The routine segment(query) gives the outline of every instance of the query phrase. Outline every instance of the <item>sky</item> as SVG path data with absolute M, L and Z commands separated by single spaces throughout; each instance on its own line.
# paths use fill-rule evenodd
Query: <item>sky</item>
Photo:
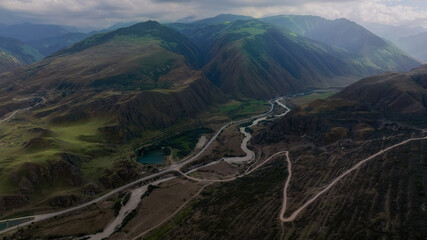
M 214 16 L 223 13 L 228 13 L 260 17 L 284 14 L 316 15 L 330 19 L 345 18 L 358 22 L 368 22 L 395 25 L 421 26 L 427 28 L 427 0 L 0 0 L 0 24 L 10 24 L 26 22 L 74 26 L 83 29 L 98 29 L 110 26 L 118 22 L 127 22 L 151 20 L 156 20 L 162 22 L 173 22 L 182 18 L 199 19 Z

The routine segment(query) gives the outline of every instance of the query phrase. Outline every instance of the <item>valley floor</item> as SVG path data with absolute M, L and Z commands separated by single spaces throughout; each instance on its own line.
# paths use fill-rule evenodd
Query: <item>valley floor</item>
M 279 239 L 320 238 L 334 233 L 332 223 L 341 229 L 338 236 L 335 232 L 334 238 L 346 238 L 351 234 L 356 234 L 358 240 L 378 235 L 378 229 L 360 225 L 360 220 L 356 224 L 354 219 L 348 219 L 350 223 L 339 225 L 343 212 L 354 211 L 360 214 L 360 209 L 369 206 L 364 198 L 377 202 L 386 194 L 387 200 L 386 215 L 376 206 L 372 205 L 379 221 L 383 223 L 393 218 L 390 209 L 396 200 L 388 198 L 396 195 L 390 187 L 397 185 L 390 178 L 396 174 L 388 166 L 380 173 L 378 166 L 387 166 L 399 156 L 418 154 L 421 165 L 427 155 L 426 149 L 427 132 L 414 129 L 401 129 L 390 133 L 387 129 L 377 134 L 383 137 L 361 140 L 340 141 L 317 147 L 305 136 L 294 137 L 274 144 L 254 144 L 254 147 L 248 147 L 252 134 L 248 132 L 247 127 L 235 127 L 247 121 L 252 121 L 251 130 L 259 133 L 268 118 L 263 115 L 229 123 L 220 128 L 201 150 L 191 157 L 171 165 L 164 170 L 124 186 L 86 204 L 55 213 L 33 216 L 32 220 L 0 233 L 16 229 L 20 231 L 4 235 L 14 237 L 37 236 L 79 236 L 83 239 L 102 239 L 106 237 L 110 239 L 254 239 Z M 91 212 L 109 212 L 108 207 L 119 192 L 125 195 L 120 197 L 121 208 L 116 217 L 110 217 L 95 229 L 70 227 L 73 231 L 65 233 L 61 230 L 69 225 L 82 227 L 94 219 L 82 217 Z M 218 147 L 227 145 L 227 138 L 221 138 L 222 134 L 239 136 L 244 156 L 224 158 Z M 272 112 L 274 105 L 284 108 L 286 112 L 274 115 L 282 117 L 291 110 L 278 99 L 271 102 L 271 109 L 266 116 Z M 413 203 L 412 194 L 422 194 L 408 187 L 408 202 Z M 392 224 L 384 229 L 392 234 L 397 234 Z M 417 174 L 402 182 L 418 181 Z M 130 200 L 123 204 L 126 194 L 130 194 Z M 408 171 L 414 171 L 414 161 L 409 166 Z M 350 188 L 348 182 L 362 185 Z M 367 183 L 368 192 L 359 189 Z M 355 210 L 345 210 L 344 203 Z M 349 229 L 351 222 L 358 232 Z M 424 234 L 416 228 L 413 234 Z M 87 233 L 100 232 L 88 237 Z M 396 219 L 390 221 L 409 221 Z M 54 221 L 45 222 L 54 217 Z M 366 183 L 366 177 L 371 180 Z M 410 214 L 415 214 L 409 208 Z M 364 199 L 358 203 L 358 199 Z

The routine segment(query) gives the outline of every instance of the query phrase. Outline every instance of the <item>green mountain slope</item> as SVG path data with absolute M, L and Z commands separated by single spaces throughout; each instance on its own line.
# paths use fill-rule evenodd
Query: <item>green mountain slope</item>
M 173 30 L 154 22 L 146 22 L 112 32 L 93 36 L 37 63 L 0 75 L 0 118 L 4 119 L 14 110 L 32 106 L 32 110 L 23 112 L 9 122 L 0 122 L 0 131 L 2 146 L 0 146 L 0 200 L 6 202 L 6 209 L 44 200 L 44 204 L 55 204 L 56 197 L 68 191 L 75 195 L 74 203 L 87 197 L 84 185 L 95 183 L 95 192 L 123 184 L 140 175 L 133 150 L 138 145 L 136 141 L 164 135 L 163 131 L 169 131 L 175 134 L 196 121 L 196 117 L 228 99 L 213 85 L 197 67 L 197 49 L 183 36 Z M 43 169 L 59 169 L 55 171 L 43 172 Z M 20 201 L 10 202 L 14 195 Z
M 314 40 L 327 44 L 345 49 L 351 53 L 357 54 L 365 65 L 369 65 L 382 71 L 390 70 L 393 71 L 407 71 L 420 64 L 417 61 L 408 56 L 402 51 L 390 43 L 370 32 L 361 26 L 346 19 L 329 20 L 315 16 L 308 16 L 289 15 L 285 16 L 278 16 L 263 18 L 262 20 L 288 29 L 293 32 Z
M 221 15 L 216 18 L 187 24 L 180 23 L 169 25 L 189 38 L 201 50 L 204 73 L 227 94 L 240 97 L 265 98 L 286 93 L 302 91 L 312 88 L 335 86 L 344 86 L 357 79 L 389 70 L 408 70 L 421 64 L 393 46 L 358 25 L 346 20 L 331 21 L 317 17 L 295 16 L 280 16 L 255 20 L 245 20 L 243 16 Z
M 44 57 L 37 51 L 30 46 L 15 39 L 7 38 L 0 37 L 0 73 L 10 71 L 20 66 L 26 65 L 40 60 Z
M 270 24 L 255 20 L 250 21 L 238 21 L 225 25 L 213 42 L 208 54 L 210 61 L 204 68 L 206 75 L 225 92 L 235 96 L 245 97 L 266 98 L 292 92 L 296 92 L 311 88 L 330 86 L 339 83 L 338 77 L 346 78 L 365 75 L 377 71 L 373 67 L 364 64 L 354 55 L 342 50 L 319 43 L 297 35 L 289 31 L 281 30 Z
M 154 39 L 159 40 L 159 45 L 167 50 L 184 56 L 189 59 L 192 63 L 197 65 L 199 56 L 197 48 L 185 37 L 169 28 L 154 21 L 147 21 L 147 22 L 136 24 L 126 28 L 122 28 L 112 32 L 98 34 L 88 38 L 74 45 L 67 49 L 58 52 L 54 55 L 60 55 L 78 52 L 100 44 L 105 43 L 115 38 L 122 36 L 128 36 L 132 38 L 147 39 Z
M 207 55 L 212 44 L 215 39 L 224 29 L 229 23 L 240 20 L 252 20 L 252 17 L 238 15 L 226 14 L 222 14 L 215 17 L 211 18 L 204 19 L 190 23 L 171 23 L 166 25 L 172 28 L 184 35 L 194 43 L 201 51 L 203 55 L 205 65 L 209 59 Z

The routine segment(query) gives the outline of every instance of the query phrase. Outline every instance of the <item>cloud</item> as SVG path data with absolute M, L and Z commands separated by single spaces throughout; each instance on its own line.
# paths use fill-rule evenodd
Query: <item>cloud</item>
M 427 5 L 424 1 L 414 0 L 291 0 L 207 0 L 0 0 L 0 22 L 5 23 L 26 21 L 67 25 L 83 27 L 106 27 L 116 22 L 141 21 L 152 19 L 160 21 L 173 21 L 190 16 L 195 16 L 199 18 L 210 17 L 222 13 L 229 13 L 249 15 L 258 17 L 281 14 L 306 14 L 317 15 L 331 19 L 344 17 L 356 21 L 364 21 L 398 25 L 402 24 L 421 25 L 427 24 Z

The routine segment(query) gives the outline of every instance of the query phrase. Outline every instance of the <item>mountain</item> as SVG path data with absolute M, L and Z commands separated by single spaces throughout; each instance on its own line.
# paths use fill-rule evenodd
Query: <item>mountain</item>
M 413 56 L 422 61 L 427 62 L 427 51 L 425 47 L 425 44 L 427 40 L 427 32 L 423 32 L 418 34 L 401 38 L 396 41 L 396 44 L 401 48 Z
M 207 25 L 213 25 L 217 24 L 228 23 L 233 22 L 239 20 L 252 20 L 255 18 L 248 16 L 241 15 L 227 14 L 221 14 L 214 17 L 204 19 L 193 22 L 192 24 L 200 26 Z
M 43 57 L 38 51 L 34 49 L 30 46 L 18 40 L 9 38 L 0 37 L 0 73 L 7 72 L 24 65 L 30 64 L 37 61 L 41 60 Z
M 234 96 L 258 98 L 264 98 L 323 86 L 342 85 L 348 83 L 348 78 L 355 78 L 386 71 L 390 67 L 382 67 L 372 64 L 371 60 L 366 60 L 365 56 L 303 37 L 285 29 L 281 29 L 271 24 L 258 20 L 240 20 L 229 23 L 223 23 L 193 28 L 193 31 L 183 30 L 182 26 L 177 29 L 198 45 L 204 55 L 205 66 L 203 70 L 210 79 L 225 92 Z M 400 69 L 412 68 L 418 65 L 416 61 L 404 55 L 397 55 L 389 56 L 382 63 L 406 61 Z M 190 24 L 187 29 L 192 29 Z
M 197 19 L 197 16 L 188 16 L 183 18 L 182 18 L 175 21 L 175 23 L 189 23 L 197 21 L 198 17 Z
M 36 195 L 45 192 L 43 199 L 49 198 L 48 203 L 57 199 L 58 189 L 74 191 L 80 200 L 87 198 L 85 185 L 94 183 L 97 192 L 126 183 L 140 175 L 140 168 L 135 160 L 134 148 L 139 138 L 159 137 L 168 132 L 168 128 L 175 127 L 174 134 L 196 121 L 199 115 L 208 111 L 213 107 L 228 100 L 220 90 L 212 84 L 198 67 L 198 49 L 183 36 L 175 31 L 156 22 L 149 21 L 111 32 L 95 35 L 88 38 L 37 63 L 0 75 L 0 118 L 4 120 L 12 111 L 32 107 L 31 112 L 24 112 L 13 121 L 2 123 L 0 127 L 1 136 L 0 161 L 2 165 L 0 172 L 0 201 L 12 203 L 1 206 L 0 211 L 6 210 L 40 200 Z M 42 169 L 57 169 L 46 172 Z M 13 197 L 20 200 L 12 201 Z M 20 136 L 18 141 L 16 134 Z
M 264 18 L 261 20 L 286 28 L 295 33 L 320 42 L 342 48 L 353 54 L 357 54 L 363 63 L 371 66 L 381 71 L 407 71 L 420 64 L 405 53 L 390 43 L 370 32 L 361 26 L 346 19 L 328 20 L 320 17 L 312 16 L 284 15 Z
M 218 36 L 214 37 L 214 41 L 209 49 L 210 62 L 203 68 L 206 75 L 225 92 L 233 96 L 260 98 L 267 98 L 285 93 L 297 92 L 312 87 L 324 86 L 333 82 L 331 78 L 347 75 L 357 74 L 364 71 L 358 66 L 353 66 L 348 55 L 340 50 L 316 43 L 307 39 L 285 31 L 280 30 L 272 25 L 256 20 L 238 21 L 224 25 Z
M 17 94 L 47 94 L 53 91 L 55 95 L 67 95 L 87 91 L 93 94 L 104 91 L 130 91 L 126 97 L 122 96 L 118 97 L 128 99 L 120 101 L 124 106 L 129 101 L 134 101 L 140 97 L 144 99 L 150 95 L 161 97 L 173 96 L 181 92 L 194 91 L 191 86 L 204 88 L 208 92 L 203 92 L 204 97 L 220 96 L 216 89 L 197 68 L 198 62 L 198 49 L 182 35 L 156 22 L 149 21 L 111 32 L 92 36 L 33 65 L 2 76 L 2 87 Z M 73 109 L 74 105 L 69 105 L 61 118 L 72 118 L 73 111 L 78 111 L 83 118 L 88 116 L 90 110 L 80 107 Z M 74 96 L 72 101 L 91 105 L 92 100 L 88 99 L 80 102 Z M 162 117 L 172 120 L 173 116 L 162 113 Z M 96 105 L 101 104 L 100 99 L 92 99 Z M 156 126 L 166 124 L 165 121 L 156 122 Z M 205 100 L 192 104 L 208 104 Z M 142 120 L 134 123 L 142 124 L 148 120 Z M 143 91 L 145 94 L 136 94 L 135 92 Z M 106 112 L 98 111 L 101 115 Z M 59 115 L 58 111 L 52 115 Z M 196 108 L 190 111 L 195 112 Z
M 117 23 L 109 27 L 104 30 L 101 30 L 107 32 L 116 30 L 118 29 L 128 27 L 136 24 L 139 22 L 134 21 L 132 22 L 123 22 Z
M 410 117 L 419 119 L 427 116 L 427 65 L 424 65 L 409 72 L 401 73 L 386 72 L 386 73 L 366 78 L 359 81 L 347 87 L 340 92 L 335 97 L 361 102 L 363 104 L 367 104 L 372 108 L 377 109 L 392 115 L 396 115 L 402 118 Z
M 166 24 L 168 26 L 174 29 L 187 37 L 195 44 L 204 52 L 208 51 L 209 48 L 213 42 L 214 38 L 217 37 L 227 24 L 239 20 L 251 20 L 254 18 L 246 16 L 229 14 L 221 14 L 215 17 L 204 19 L 188 23 L 179 22 Z
M 220 15 L 216 17 L 187 24 L 181 23 L 167 24 L 183 34 L 195 44 L 201 50 L 203 70 L 210 80 L 228 94 L 241 97 L 263 98 L 325 86 L 343 86 L 356 79 L 389 70 L 403 71 L 409 70 L 421 64 L 404 53 L 358 25 L 347 20 L 330 21 L 319 17 L 299 16 L 279 16 L 254 20 L 247 20 L 245 16 L 227 15 Z M 321 34 L 327 37 L 320 38 Z M 348 28 L 348 32 L 343 31 Z

